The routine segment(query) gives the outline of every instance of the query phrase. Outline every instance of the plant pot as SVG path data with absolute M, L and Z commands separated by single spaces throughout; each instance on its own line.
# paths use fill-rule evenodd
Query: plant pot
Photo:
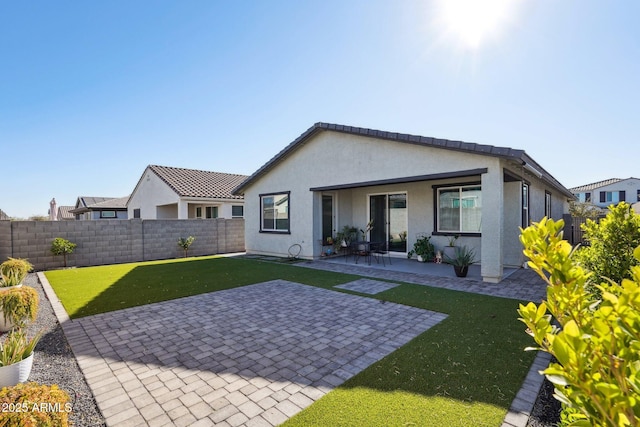
M 418 255 L 417 258 L 418 262 L 424 262 L 428 261 L 421 255 Z
M 5 320 L 4 312 L 0 309 L 0 332 L 7 332 L 11 330 L 16 325 L 10 320 Z
M 454 268 L 455 273 L 457 277 L 466 277 L 468 273 L 469 266 L 453 266 Z
M 31 355 L 19 362 L 6 366 L 0 368 L 0 387 L 9 387 L 14 386 L 19 383 L 26 382 L 30 374 L 32 368 L 34 353 L 31 354 Z

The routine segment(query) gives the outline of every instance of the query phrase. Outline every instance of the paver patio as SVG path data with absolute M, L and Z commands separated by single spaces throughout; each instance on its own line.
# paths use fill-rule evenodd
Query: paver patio
M 281 423 L 348 379 L 444 319 L 446 315 L 425 310 L 280 280 L 111 312 L 64 322 L 63 328 L 108 425 L 223 425 L 271 426 Z

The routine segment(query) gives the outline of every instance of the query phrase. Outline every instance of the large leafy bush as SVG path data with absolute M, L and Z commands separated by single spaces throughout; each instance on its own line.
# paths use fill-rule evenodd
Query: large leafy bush
M 576 260 L 586 269 L 594 273 L 587 281 L 592 288 L 605 280 L 611 280 L 619 284 L 623 279 L 631 279 L 630 267 L 639 264 L 638 260 L 634 258 L 633 252 L 636 247 L 640 246 L 640 215 L 635 213 L 629 204 L 623 202 L 615 206 L 610 206 L 608 215 L 599 222 L 589 220 L 582 226 L 588 245 L 580 248 L 576 251 Z M 596 295 L 600 294 L 596 290 Z
M 623 279 L 620 284 L 607 282 L 597 285 L 602 299 L 587 290 L 586 284 L 592 273 L 579 266 L 573 258 L 571 245 L 562 238 L 563 222 L 545 219 L 522 231 L 521 239 L 530 265 L 547 283 L 547 299 L 539 305 L 532 303 L 520 305 L 519 314 L 540 349 L 555 356 L 559 363 L 552 363 L 543 373 L 555 386 L 555 397 L 573 410 L 573 426 L 640 426 L 640 266 L 632 266 L 628 273 L 630 278 Z M 640 262 L 640 246 L 633 251 L 635 262 Z

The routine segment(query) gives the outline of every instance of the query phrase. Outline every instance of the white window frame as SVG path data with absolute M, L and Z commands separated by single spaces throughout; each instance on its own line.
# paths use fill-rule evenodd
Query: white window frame
M 459 201 L 465 200 L 462 198 L 463 189 L 472 188 L 478 188 L 482 196 L 482 187 L 480 183 L 470 183 L 468 184 L 437 186 L 435 195 L 436 199 L 436 209 L 435 216 L 436 214 L 437 234 L 449 234 L 453 233 L 456 234 L 477 235 L 481 234 L 481 230 L 463 230 L 464 221 L 463 220 L 463 202 L 459 203 L 460 215 L 459 227 L 458 230 L 445 230 L 441 228 L 442 222 L 440 218 L 441 205 L 440 207 L 441 199 L 441 191 L 449 191 L 457 189 L 460 194 Z M 482 221 L 482 205 L 480 205 L 480 226 Z
M 291 216 L 290 211 L 291 205 L 290 196 L 290 192 L 278 192 L 259 195 L 260 201 L 260 233 L 270 233 L 291 234 Z M 264 216 L 265 210 L 264 202 L 268 199 L 273 199 L 274 208 L 271 208 L 273 211 L 273 228 L 265 227 L 265 220 Z M 284 203 L 287 203 L 284 207 L 286 214 L 286 219 L 287 229 L 282 229 L 278 228 L 278 209 L 275 208 L 276 203 L 277 204 L 281 205 L 279 209 L 282 209 Z M 279 200 L 287 200 L 285 202 L 277 203 Z

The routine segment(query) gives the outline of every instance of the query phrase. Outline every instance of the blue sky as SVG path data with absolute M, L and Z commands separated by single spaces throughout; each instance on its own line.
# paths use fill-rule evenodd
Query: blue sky
M 250 174 L 316 122 L 320 121 L 523 149 L 568 188 L 613 177 L 639 177 L 638 162 L 640 82 L 640 2 L 581 0 L 513 0 L 501 18 L 470 41 L 466 30 L 481 21 L 492 23 L 483 10 L 473 11 L 461 29 L 439 1 L 147 1 L 94 2 L 64 1 L 3 2 L 0 8 L 0 140 L 3 187 L 0 208 L 12 217 L 45 216 L 52 197 L 61 205 L 73 205 L 79 195 L 121 197 L 131 193 L 147 164 Z

